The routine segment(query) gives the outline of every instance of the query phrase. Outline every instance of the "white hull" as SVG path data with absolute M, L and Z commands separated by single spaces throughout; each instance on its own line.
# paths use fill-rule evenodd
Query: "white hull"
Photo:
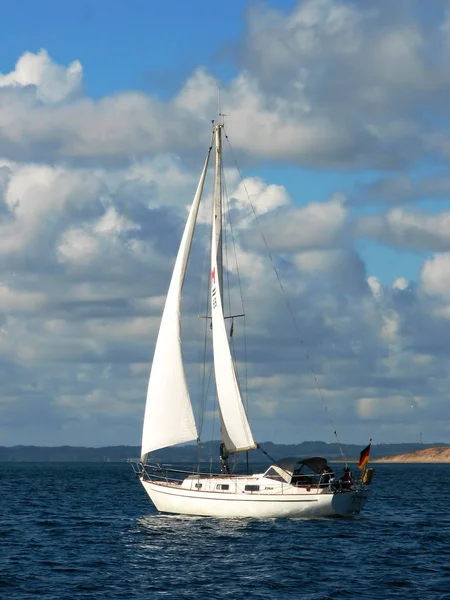
M 286 493 L 247 493 L 219 492 L 187 489 L 181 485 L 170 483 L 145 480 L 141 479 L 142 485 L 157 509 L 162 512 L 190 515 L 228 518 L 239 517 L 264 518 L 294 517 L 307 518 L 314 518 L 338 516 L 351 516 L 360 512 L 366 502 L 368 493 L 366 490 L 336 492 L 319 489 L 313 489 L 309 491 L 291 486 L 286 486 Z

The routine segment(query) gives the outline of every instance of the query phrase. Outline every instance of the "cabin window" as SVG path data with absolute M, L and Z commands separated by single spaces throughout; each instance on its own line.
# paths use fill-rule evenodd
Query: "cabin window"
M 267 472 L 264 475 L 264 477 L 270 478 L 274 480 L 282 482 L 285 481 L 281 475 L 273 468 L 269 468 Z
M 218 484 L 216 487 L 217 489 L 222 490 L 229 490 L 229 484 Z
M 196 483 L 195 486 L 196 489 L 200 489 L 202 488 L 202 484 L 200 483 Z
M 251 492 L 258 491 L 260 490 L 260 486 L 258 485 L 246 485 L 245 487 L 245 491 L 249 491 Z

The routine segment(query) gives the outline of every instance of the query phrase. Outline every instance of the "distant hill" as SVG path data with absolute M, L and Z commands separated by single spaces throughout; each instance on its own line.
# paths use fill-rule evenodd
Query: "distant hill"
M 114 446 L 97 448 L 65 446 L 55 447 L 25 446 L 0 447 L 0 462 L 124 462 L 131 458 L 137 458 L 140 454 L 140 446 Z M 261 444 L 262 448 L 275 460 L 289 456 L 307 457 L 316 455 L 324 457 L 331 461 L 342 460 L 342 456 L 338 444 L 334 443 L 329 444 L 321 441 L 306 441 L 299 444 L 284 445 L 267 442 Z M 219 457 L 219 441 L 210 441 L 200 445 L 199 450 L 195 444 L 169 448 L 158 451 L 152 456 L 154 461 L 169 463 L 177 463 L 196 464 L 198 459 L 201 462 L 217 462 Z M 450 450 L 450 446 L 443 444 L 420 444 L 394 443 L 373 445 L 371 451 L 371 459 L 381 458 L 397 455 L 404 456 L 417 451 L 422 451 L 439 447 Z M 347 461 L 353 462 L 358 460 L 362 446 L 349 444 L 341 446 Z M 249 452 L 249 460 L 250 464 L 265 462 L 265 457 L 261 451 Z
M 385 456 L 377 460 L 377 462 L 404 463 L 445 463 L 450 462 L 450 446 L 441 446 L 430 448 L 417 450 L 413 452 L 398 454 L 391 456 Z

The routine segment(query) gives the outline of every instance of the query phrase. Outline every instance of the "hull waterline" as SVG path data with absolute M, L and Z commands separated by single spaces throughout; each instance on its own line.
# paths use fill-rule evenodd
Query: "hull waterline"
M 281 495 L 257 493 L 241 494 L 184 489 L 180 485 L 145 480 L 141 479 L 142 485 L 158 511 L 177 514 L 226 518 L 246 517 L 251 518 L 318 518 L 338 516 L 351 516 L 360 512 L 366 503 L 368 494 L 367 490 L 361 490 L 330 493 L 315 491 L 308 493 L 288 493 Z

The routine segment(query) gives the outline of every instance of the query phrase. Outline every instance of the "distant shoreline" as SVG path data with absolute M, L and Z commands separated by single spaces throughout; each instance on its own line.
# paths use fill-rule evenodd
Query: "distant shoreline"
M 140 457 L 140 446 L 83 447 L 67 446 L 50 447 L 36 446 L 16 446 L 10 447 L 0 446 L 0 462 L 94 462 L 98 463 L 115 462 L 127 462 L 134 457 Z M 287 457 L 303 457 L 320 456 L 326 458 L 329 462 L 358 464 L 363 445 L 329 443 L 318 441 L 305 441 L 298 444 L 277 444 L 270 442 L 264 442 L 260 445 L 274 461 Z M 450 462 L 450 446 L 441 442 L 432 444 L 404 443 L 372 444 L 370 455 L 370 463 L 399 462 L 410 462 L 427 463 Z M 203 442 L 198 448 L 195 444 L 160 449 L 151 456 L 153 462 L 180 464 L 208 464 L 219 460 L 219 440 Z M 263 456 L 258 451 L 249 454 L 249 464 L 254 465 L 268 460 Z
M 406 463 L 427 464 L 450 463 L 450 447 L 441 446 L 439 447 L 430 448 L 402 454 L 398 454 L 391 456 L 386 456 L 376 459 L 370 462 L 377 463 Z

